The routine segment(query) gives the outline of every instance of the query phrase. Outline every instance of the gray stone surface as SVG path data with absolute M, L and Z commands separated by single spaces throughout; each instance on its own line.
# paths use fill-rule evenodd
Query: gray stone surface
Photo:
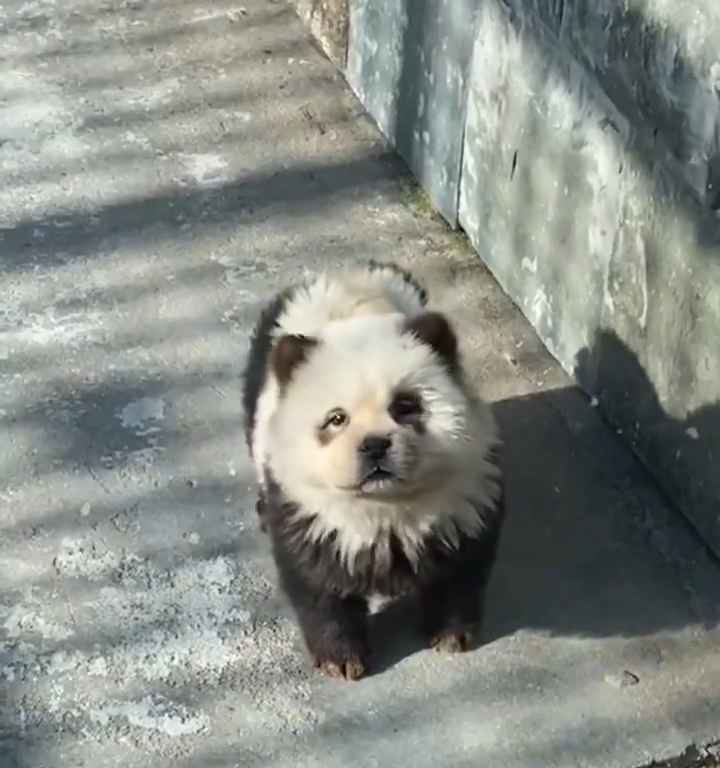
M 720 97 L 716 88 L 720 23 L 714 4 L 639 4 L 630 11 L 616 3 L 563 3 L 550 5 L 516 1 L 484 4 L 479 17 L 472 68 L 459 218 L 486 264 L 534 325 L 553 354 L 601 404 L 606 415 L 619 428 L 671 496 L 712 546 L 720 553 L 720 475 L 715 468 L 720 451 L 720 235 L 714 176 L 720 131 Z
M 291 0 L 299 15 L 312 34 L 319 42 L 324 52 L 340 69 L 344 70 L 347 60 L 349 8 L 349 0 Z
M 462 129 L 466 105 L 466 80 L 473 43 L 473 21 L 477 0 L 350 0 L 350 15 L 347 72 L 348 81 L 360 100 L 428 193 L 433 204 L 452 226 L 456 226 L 462 147 Z
M 632 137 L 625 147 L 652 177 L 656 165 L 672 172 L 675 187 L 690 194 L 700 207 L 697 212 L 720 209 L 720 187 L 718 158 L 720 154 L 720 61 L 718 54 L 720 35 L 720 12 L 715 1 L 671 2 L 667 0 L 641 0 L 629 4 L 615 0 L 578 0 L 548 3 L 542 0 L 507 0 L 516 21 L 537 19 L 543 22 L 564 51 L 572 55 L 593 74 L 604 91 L 632 125 Z
M 290 8 L 268 0 L 159 4 L 137 0 L 5 3 L 0 14 L 0 296 L 0 767 L 67 768 L 83 765 L 129 768 L 376 765 L 637 766 L 720 736 L 718 567 L 657 493 L 647 477 L 569 380 L 463 241 L 425 213 L 418 194 L 334 69 L 313 47 Z M 276 591 L 268 543 L 255 527 L 253 476 L 242 445 L 239 381 L 251 323 L 266 295 L 307 271 L 369 257 L 395 259 L 420 272 L 438 306 L 450 313 L 460 327 L 469 375 L 495 406 L 506 437 L 510 512 L 489 606 L 485 647 L 451 660 L 420 648 L 404 608 L 378 620 L 376 675 L 351 687 L 312 676 L 286 605 Z
M 454 227 L 458 218 L 486 263 L 533 324 L 552 353 L 601 404 L 604 414 L 625 435 L 668 494 L 720 554 L 720 476 L 714 468 L 720 449 L 720 355 L 715 341 L 720 327 L 720 213 L 720 60 L 717 56 L 720 22 L 715 2 L 675 3 L 653 0 L 628 5 L 617 0 L 558 2 L 531 0 L 449 3 L 352 2 L 346 75 L 355 92 L 429 193 L 432 201 Z M 303 15 L 328 50 L 327 32 L 334 24 L 347 31 L 347 7 L 300 0 Z

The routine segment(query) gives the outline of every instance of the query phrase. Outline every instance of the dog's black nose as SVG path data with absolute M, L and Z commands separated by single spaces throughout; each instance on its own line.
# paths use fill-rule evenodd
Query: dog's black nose
M 377 460 L 383 459 L 391 445 L 391 440 L 385 437 L 373 436 L 368 436 L 361 443 L 359 450 L 370 459 Z

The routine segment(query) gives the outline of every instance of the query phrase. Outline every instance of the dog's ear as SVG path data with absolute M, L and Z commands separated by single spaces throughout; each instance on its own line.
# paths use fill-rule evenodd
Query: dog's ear
M 299 335 L 284 335 L 278 339 L 273 348 L 271 358 L 271 366 L 281 386 L 285 386 L 290 380 L 295 369 L 306 360 L 310 352 L 318 343 L 316 339 Z
M 459 352 L 457 338 L 451 324 L 443 314 L 436 312 L 426 312 L 406 320 L 404 331 L 411 334 L 433 349 L 453 374 L 459 370 Z

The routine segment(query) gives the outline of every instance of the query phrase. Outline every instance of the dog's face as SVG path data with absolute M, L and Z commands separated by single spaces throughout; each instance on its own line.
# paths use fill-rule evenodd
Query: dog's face
M 275 343 L 272 365 L 281 390 L 280 401 L 271 425 L 274 470 L 288 490 L 303 486 L 330 492 L 370 497 L 411 497 L 441 485 L 457 464 L 465 448 L 467 409 L 466 398 L 457 380 L 458 365 L 456 336 L 443 316 L 427 312 L 411 320 L 398 315 L 371 316 L 333 323 L 318 339 L 284 336 Z

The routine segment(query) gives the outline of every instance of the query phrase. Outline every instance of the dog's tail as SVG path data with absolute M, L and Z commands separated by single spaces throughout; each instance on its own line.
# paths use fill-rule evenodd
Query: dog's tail
M 416 292 L 421 306 L 426 306 L 429 299 L 428 292 L 417 280 L 411 273 L 393 262 L 379 262 L 374 259 L 370 259 L 368 263 L 368 267 L 371 272 L 383 271 L 401 279 Z

